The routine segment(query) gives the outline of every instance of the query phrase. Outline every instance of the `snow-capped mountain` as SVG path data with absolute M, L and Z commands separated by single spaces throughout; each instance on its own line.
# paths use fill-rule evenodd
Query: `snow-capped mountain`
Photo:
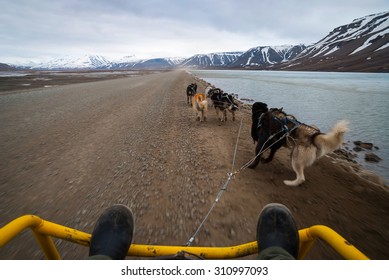
M 31 69 L 48 69 L 52 70 L 71 69 L 99 69 L 110 68 L 111 62 L 106 58 L 102 56 L 96 55 L 90 55 L 88 54 L 80 57 L 78 56 L 70 56 L 70 55 L 58 57 L 51 60 L 35 64 L 31 66 Z
M 160 69 L 173 68 L 181 63 L 186 59 L 182 58 L 166 58 L 144 59 L 140 59 L 133 56 L 126 56 L 120 59 L 115 59 L 111 60 L 105 57 L 98 55 L 93 55 L 73 56 L 67 55 L 36 63 L 32 63 L 29 65 L 16 65 L 20 67 L 22 66 L 31 69 L 60 70 L 72 69 L 75 70 L 87 69 L 91 70 L 96 69 Z
M 343 25 L 336 28 L 325 37 L 316 43 L 306 48 L 296 59 L 289 62 L 282 66 L 283 69 L 310 70 L 330 70 L 353 71 L 357 70 L 389 71 L 389 12 L 383 12 L 356 19 L 349 24 Z
M 246 52 L 242 54 L 239 58 L 234 61 L 231 66 L 243 67 L 252 66 L 266 66 L 288 61 L 294 58 L 299 54 L 306 48 L 305 45 L 299 44 L 301 45 L 293 45 L 271 46 L 260 46 L 252 48 Z
M 176 62 L 171 60 L 167 58 L 154 58 L 156 59 L 151 59 L 143 60 L 136 62 L 132 67 L 132 69 L 164 69 L 173 68 L 178 65 L 176 63 Z
M 156 58 L 152 59 L 132 59 L 126 60 L 128 61 L 123 60 L 119 62 L 112 63 L 112 68 L 119 69 L 164 69 L 173 68 L 182 63 L 185 59 L 183 58 Z
M 227 66 L 234 62 L 236 59 L 242 55 L 242 52 L 220 52 L 220 53 L 198 54 L 195 55 L 183 61 L 180 65 L 180 66 L 187 67 L 218 67 Z

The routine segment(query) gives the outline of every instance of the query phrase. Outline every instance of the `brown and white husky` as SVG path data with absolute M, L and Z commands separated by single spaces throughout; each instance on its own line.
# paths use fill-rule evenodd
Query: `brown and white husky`
M 254 169 L 260 161 L 266 163 L 270 162 L 278 149 L 288 143 L 292 145 L 291 161 L 292 167 L 296 174 L 296 180 L 284 180 L 285 184 L 291 186 L 297 186 L 305 181 L 304 168 L 310 166 L 319 158 L 330 153 L 339 148 L 343 143 L 344 139 L 344 135 L 348 130 L 348 120 L 342 120 L 335 124 L 331 130 L 326 133 L 322 133 L 316 127 L 307 125 L 299 122 L 294 117 L 283 112 L 282 109 L 273 108 L 268 111 L 265 105 L 263 109 L 259 114 L 255 109 L 263 103 L 253 106 L 253 116 L 252 135 L 254 142 L 257 142 L 256 149 L 256 157 L 249 167 Z M 265 159 L 261 159 L 261 153 L 269 148 L 271 154 Z
M 206 95 L 202 93 L 196 93 L 192 98 L 192 107 L 196 115 L 196 120 L 200 121 L 201 122 L 206 121 L 207 115 L 208 102 L 207 101 Z

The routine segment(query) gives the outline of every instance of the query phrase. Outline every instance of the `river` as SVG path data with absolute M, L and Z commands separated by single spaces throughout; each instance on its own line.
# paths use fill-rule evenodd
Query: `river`
M 293 115 L 301 122 L 318 126 L 323 133 L 327 131 L 339 120 L 347 118 L 350 122 L 350 131 L 345 135 L 346 145 L 351 150 L 354 146 L 353 141 L 369 142 L 374 144 L 373 151 L 366 151 L 358 152 L 356 160 L 365 168 L 383 177 L 387 184 L 389 177 L 389 73 L 356 73 L 332 72 L 269 71 L 225 70 L 189 70 L 194 75 L 229 93 L 237 93 L 240 99 L 250 99 L 267 103 L 269 107 L 283 107 L 286 112 Z M 364 158 L 366 152 L 373 152 L 383 160 L 377 163 L 366 162 Z

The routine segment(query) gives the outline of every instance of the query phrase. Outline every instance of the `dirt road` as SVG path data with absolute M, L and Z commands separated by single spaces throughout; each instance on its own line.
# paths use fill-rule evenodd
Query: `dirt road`
M 204 123 L 196 122 L 192 109 L 186 103 L 185 90 L 187 85 L 195 81 L 199 84 L 199 91 L 204 90 L 206 84 L 183 71 L 175 71 L 128 78 L 1 94 L 0 100 L 0 226 L 21 215 L 34 214 L 51 221 L 90 233 L 100 213 L 109 205 L 121 203 L 132 207 L 136 220 L 134 243 L 147 244 L 182 245 L 187 242 L 204 218 L 230 171 L 241 118 L 243 118 L 235 166 L 235 170 L 253 157 L 254 147 L 250 134 L 251 118 L 249 109 L 242 109 L 234 123 L 230 119 L 221 125 L 216 119 L 214 110 L 210 108 L 208 121 Z M 301 187 L 287 187 L 281 182 L 285 179 L 292 179 L 294 175 L 289 162 L 289 149 L 283 148 L 277 153 L 272 163 L 258 166 L 256 170 L 244 170 L 233 179 L 196 238 L 194 245 L 229 246 L 255 240 L 255 231 L 258 215 L 263 206 L 271 202 L 280 202 L 288 206 L 295 215 L 299 228 L 320 224 L 328 225 L 340 233 L 369 257 L 375 259 L 389 259 L 389 193 L 386 187 L 379 186 L 357 176 L 346 163 L 327 156 L 305 171 L 307 180 Z M 26 231 L 0 250 L 0 259 L 44 259 L 30 231 Z M 88 248 L 58 240 L 54 240 L 63 259 L 82 259 L 87 256 Z M 325 244 L 317 242 L 307 257 L 313 259 L 331 259 L 340 257 Z

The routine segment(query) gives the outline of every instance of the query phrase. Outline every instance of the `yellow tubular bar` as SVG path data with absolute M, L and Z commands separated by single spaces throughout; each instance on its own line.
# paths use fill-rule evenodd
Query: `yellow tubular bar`
M 43 220 L 37 216 L 31 215 L 25 215 L 12 221 L 0 229 L 0 247 L 2 247 L 24 230 L 30 228 L 33 232 L 44 253 L 48 259 L 60 259 L 60 256 L 51 238 L 54 237 L 89 247 L 91 235 L 74 229 Z M 132 244 L 128 253 L 129 256 L 147 257 L 157 257 L 170 255 L 174 255 L 180 252 L 187 252 L 201 257 L 205 259 L 234 259 L 258 253 L 257 241 L 252 242 L 230 247 L 198 247 L 176 246 L 143 245 L 139 244 Z M 300 248 L 299 259 L 303 259 L 309 251 L 315 240 L 319 238 L 323 240 L 328 244 L 345 259 L 368 259 L 365 255 L 330 228 L 321 225 L 318 225 L 299 230 L 300 244 Z
M 60 259 L 60 256 L 50 236 L 53 237 L 69 241 L 86 246 L 89 246 L 90 236 L 92 235 L 44 220 L 37 216 L 33 215 L 24 215 L 12 221 L 0 229 L 0 247 L 2 247 L 24 230 L 30 228 L 33 232 L 42 250 L 48 259 Z
M 180 252 L 186 252 L 200 257 L 206 259 L 233 259 L 251 255 L 258 252 L 257 243 L 256 241 L 252 242 L 230 247 L 204 247 L 172 246 L 150 245 L 132 244 L 129 250 L 129 255 L 133 256 L 146 257 L 160 257 L 170 255 L 174 255 Z
M 300 243 L 299 258 L 304 258 L 307 253 L 312 245 L 313 241 L 318 238 L 324 241 L 328 244 L 339 254 L 344 258 L 350 260 L 365 260 L 370 259 L 336 232 L 330 228 L 326 226 L 320 225 L 316 225 L 309 228 L 299 230 Z

